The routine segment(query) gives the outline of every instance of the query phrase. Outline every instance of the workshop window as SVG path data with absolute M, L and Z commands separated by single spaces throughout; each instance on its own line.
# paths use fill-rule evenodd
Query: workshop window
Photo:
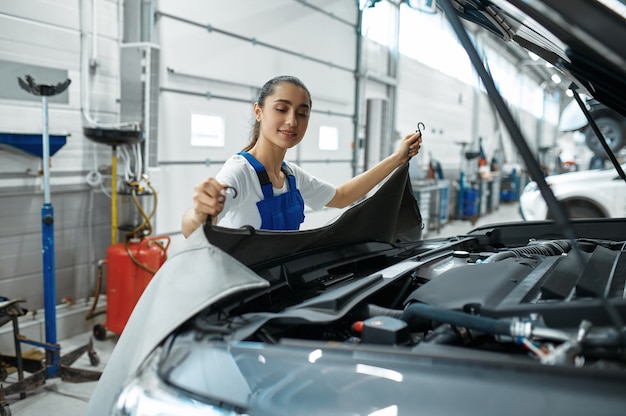
M 338 130 L 336 127 L 326 126 L 320 126 L 319 131 L 319 150 L 338 150 L 339 139 L 338 136 Z
M 224 147 L 225 143 L 224 121 L 223 117 L 215 115 L 191 114 L 191 145 L 201 147 Z

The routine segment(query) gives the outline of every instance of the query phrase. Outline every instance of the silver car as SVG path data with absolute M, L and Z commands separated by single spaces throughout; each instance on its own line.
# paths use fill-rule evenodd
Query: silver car
M 142 415 L 556 415 L 623 414 L 626 407 L 626 218 L 620 213 L 619 218 L 571 220 L 547 184 L 512 115 L 481 60 L 461 19 L 467 19 L 505 42 L 516 42 L 556 66 L 587 94 L 626 115 L 626 23 L 621 2 L 581 0 L 479 0 L 436 1 L 458 35 L 548 207 L 554 219 L 482 226 L 463 236 L 422 240 L 420 213 L 410 187 L 407 165 L 398 169 L 374 195 L 345 212 L 336 222 L 318 229 L 287 233 L 223 228 L 207 224 L 188 237 L 184 248 L 165 262 L 139 300 L 90 400 L 88 415 Z

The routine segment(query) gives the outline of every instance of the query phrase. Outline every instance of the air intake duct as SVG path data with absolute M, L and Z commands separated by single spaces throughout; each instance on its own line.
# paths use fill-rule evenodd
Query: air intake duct
M 485 263 L 491 263 L 502 260 L 506 258 L 517 257 L 521 257 L 525 255 L 559 256 L 568 252 L 572 249 L 572 245 L 569 240 L 554 240 L 550 241 L 537 241 L 529 243 L 527 246 L 513 248 L 499 252 L 489 257 L 482 262 Z

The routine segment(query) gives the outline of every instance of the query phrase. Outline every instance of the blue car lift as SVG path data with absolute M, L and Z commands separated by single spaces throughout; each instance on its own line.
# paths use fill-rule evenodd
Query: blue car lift
M 32 77 L 27 75 L 24 80 L 18 77 L 18 82 L 21 88 L 31 94 L 42 97 L 43 121 L 42 149 L 44 182 L 44 202 L 41 213 L 42 227 L 43 278 L 44 290 L 45 331 L 47 374 L 48 378 L 57 376 L 60 356 L 60 349 L 57 344 L 56 331 L 56 283 L 54 249 L 54 212 L 50 197 L 49 166 L 50 147 L 48 128 L 48 97 L 59 94 L 66 90 L 71 82 L 70 78 L 56 85 L 38 85 Z
M 78 382 L 98 380 L 102 372 L 70 368 L 71 364 L 85 352 L 88 352 L 91 365 L 99 364 L 99 359 L 93 350 L 91 339 L 88 345 L 79 347 L 62 358 L 60 354 L 61 348 L 57 342 L 56 321 L 56 285 L 54 239 L 54 212 L 50 197 L 49 168 L 49 157 L 65 143 L 65 137 L 53 136 L 51 152 L 51 139 L 48 132 L 48 107 L 47 98 L 61 93 L 67 89 L 71 81 L 70 79 L 55 85 L 49 85 L 37 84 L 31 76 L 26 75 L 24 79 L 18 77 L 18 83 L 22 89 L 31 94 L 42 97 L 43 119 L 43 133 L 40 137 L 42 150 L 44 183 L 44 201 L 41 213 L 42 229 L 43 279 L 45 323 L 45 343 L 31 340 L 19 335 L 17 319 L 12 319 L 16 341 L 42 348 L 46 351 L 46 369 L 35 366 L 28 366 L 28 361 L 16 356 L 18 367 L 24 365 L 24 369 L 29 369 L 33 375 L 27 379 L 20 376 L 20 381 L 7 388 L 0 388 L 3 393 L 8 394 L 19 392 L 22 398 L 26 389 L 41 384 L 40 377 L 45 374 L 46 378 L 60 377 L 66 381 Z M 7 144 L 38 156 L 38 152 L 34 147 L 34 143 L 40 139 L 34 135 L 2 134 L 0 138 L 0 144 Z M 21 313 L 15 311 L 11 315 L 15 318 Z M 17 368 L 21 375 L 23 368 Z M 16 348 L 17 356 L 20 348 Z

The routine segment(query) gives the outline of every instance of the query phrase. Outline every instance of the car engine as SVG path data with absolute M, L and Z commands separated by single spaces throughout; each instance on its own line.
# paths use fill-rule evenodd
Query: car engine
M 583 230 L 593 237 L 573 241 L 563 238 L 554 224 L 485 227 L 455 238 L 395 244 L 370 242 L 334 247 L 330 250 L 317 250 L 255 266 L 253 270 L 272 284 L 268 289 L 224 301 L 194 318 L 193 326 L 198 335 L 214 336 L 216 332 L 226 340 L 245 340 L 273 343 L 309 341 L 337 344 L 391 346 L 417 352 L 437 346 L 447 345 L 467 350 L 514 355 L 549 365 L 624 367 L 624 334 L 626 266 L 623 241 L 618 240 L 621 227 L 616 224 L 601 225 L 582 221 L 576 225 L 580 235 Z M 539 230 L 540 238 L 529 237 Z

